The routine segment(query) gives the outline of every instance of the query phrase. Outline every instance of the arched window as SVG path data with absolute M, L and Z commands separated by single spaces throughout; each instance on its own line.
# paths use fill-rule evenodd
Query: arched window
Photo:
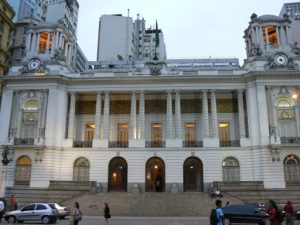
M 128 168 L 127 163 L 125 159 L 121 157 L 116 157 L 112 159 L 111 158 L 109 165 L 109 175 L 108 190 L 111 191 L 127 191 L 127 174 Z
M 224 160 L 222 165 L 223 181 L 226 182 L 233 182 L 240 181 L 240 168 L 239 163 L 236 159 L 232 157 L 229 157 Z
M 286 182 L 299 182 L 300 180 L 300 161 L 298 157 L 294 155 L 288 155 L 284 160 L 284 166 L 285 178 Z
M 165 166 L 164 162 L 161 158 L 157 157 L 153 157 L 149 159 L 146 164 L 146 191 L 153 192 L 164 192 L 165 190 Z
M 200 192 L 198 191 L 203 191 L 203 165 L 201 161 L 201 160 L 196 157 L 190 157 L 186 159 L 183 166 L 184 180 L 184 191 L 195 191 Z
M 82 158 L 77 159 L 74 164 L 73 173 L 73 181 L 89 181 L 89 177 L 90 167 L 89 161 L 85 158 L 81 157 Z
M 277 101 L 276 106 L 277 116 L 279 135 L 282 137 L 293 137 L 297 136 L 296 132 L 294 103 L 290 98 L 286 97 L 280 97 Z
M 23 110 L 22 122 L 21 131 L 21 138 L 36 138 L 37 136 L 37 130 L 39 115 L 39 103 L 35 100 L 29 100 L 24 103 Z
M 27 156 L 22 156 L 18 158 L 16 162 L 15 177 L 15 185 L 28 185 L 30 184 L 31 174 L 32 160 Z

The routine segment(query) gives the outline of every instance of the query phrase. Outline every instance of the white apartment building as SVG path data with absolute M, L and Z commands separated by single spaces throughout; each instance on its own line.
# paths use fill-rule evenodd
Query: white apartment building
M 6 187 L 25 185 L 32 187 L 48 187 L 51 181 L 86 182 L 95 181 L 102 191 L 131 191 L 137 187 L 140 191 L 159 192 L 205 191 L 215 181 L 230 185 L 238 185 L 244 182 L 261 182 L 265 188 L 285 188 L 300 182 L 300 108 L 299 100 L 300 72 L 299 68 L 300 54 L 288 41 L 290 19 L 273 16 L 259 16 L 253 15 L 244 35 L 247 46 L 247 58 L 242 68 L 238 64 L 237 59 L 210 59 L 165 61 L 161 60 L 119 65 L 100 69 L 94 68 L 81 73 L 73 73 L 68 70 L 67 63 L 56 58 L 45 58 L 37 52 L 37 36 L 43 31 L 32 29 L 25 48 L 32 53 L 31 57 L 24 59 L 20 65 L 11 67 L 9 74 L 3 80 L 4 87 L 0 117 L 0 149 L 8 148 L 10 162 L 7 169 L 8 176 Z M 63 55 L 68 56 L 68 38 L 61 28 L 52 28 L 55 49 L 62 45 L 66 51 Z M 47 34 L 46 51 L 49 50 L 51 35 Z M 44 27 L 44 32 L 49 31 L 50 27 Z
M 119 14 L 113 15 L 105 15 L 101 16 L 99 23 L 98 45 L 97 56 L 97 61 L 124 61 L 129 62 L 154 59 L 155 51 L 157 51 L 157 57 L 162 60 L 166 59 L 166 49 L 163 34 L 161 29 L 158 30 L 159 35 L 159 46 L 156 47 L 156 29 L 145 29 L 145 22 L 144 18 L 140 19 L 139 13 L 137 16 L 137 19 L 133 22 L 132 18 L 128 16 L 126 17 Z

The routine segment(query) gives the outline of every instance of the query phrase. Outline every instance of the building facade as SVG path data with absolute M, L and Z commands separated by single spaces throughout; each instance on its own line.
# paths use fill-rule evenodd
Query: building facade
M 284 14 L 286 14 L 290 17 L 289 18 L 296 20 L 300 20 L 300 2 L 294 2 L 292 3 L 284 3 L 284 4 L 280 12 L 280 17 L 283 17 Z
M 137 19 L 133 22 L 132 17 L 126 17 L 121 14 L 117 14 L 113 15 L 104 15 L 100 17 L 99 25 L 98 40 L 97 61 L 125 61 L 127 64 L 136 61 L 143 61 L 152 60 L 155 56 L 155 51 L 159 60 L 166 60 L 166 50 L 163 33 L 161 29 L 158 30 L 150 28 L 145 30 L 145 22 L 144 18 L 140 19 L 140 14 L 137 15 Z M 158 42 L 155 40 L 159 38 Z M 158 31 L 158 37 L 156 34 Z M 158 44 L 156 47 L 156 41 Z
M 51 181 L 87 182 L 95 181 L 102 191 L 138 191 L 161 192 L 206 191 L 216 181 L 231 185 L 241 182 L 262 182 L 265 188 L 285 188 L 300 181 L 300 165 L 299 140 L 300 130 L 299 97 L 300 73 L 299 68 L 300 58 L 299 51 L 291 46 L 288 38 L 290 21 L 286 18 L 253 15 L 244 36 L 247 47 L 247 58 L 241 69 L 237 59 L 210 59 L 196 60 L 150 61 L 132 65 L 123 65 L 101 68 L 91 67 L 83 73 L 69 73 L 65 63 L 55 58 L 39 58 L 39 54 L 34 53 L 20 65 L 11 67 L 9 75 L 4 79 L 3 105 L 0 115 L 0 145 L 9 147 L 9 158 L 7 187 L 18 185 L 27 185 L 31 187 L 48 187 Z M 35 50 L 34 30 L 29 37 L 26 48 Z M 55 49 L 63 43 L 61 38 L 55 34 Z

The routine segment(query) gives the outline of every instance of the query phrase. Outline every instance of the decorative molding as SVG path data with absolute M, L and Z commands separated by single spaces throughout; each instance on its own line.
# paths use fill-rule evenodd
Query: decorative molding
M 153 75 L 161 75 L 161 72 L 164 66 L 165 65 L 167 64 L 163 61 L 148 61 L 150 62 L 146 62 L 145 66 L 147 66 L 150 71 L 150 74 Z

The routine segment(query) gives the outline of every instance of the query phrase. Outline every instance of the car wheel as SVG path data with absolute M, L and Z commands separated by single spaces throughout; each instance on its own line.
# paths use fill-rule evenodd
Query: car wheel
M 225 225 L 230 225 L 231 223 L 231 222 L 230 218 L 224 218 L 223 223 Z
M 50 218 L 47 216 L 43 216 L 42 219 L 42 223 L 44 224 L 48 224 L 50 222 Z
M 7 220 L 8 223 L 15 223 L 16 221 L 16 217 L 14 216 L 9 216 Z

